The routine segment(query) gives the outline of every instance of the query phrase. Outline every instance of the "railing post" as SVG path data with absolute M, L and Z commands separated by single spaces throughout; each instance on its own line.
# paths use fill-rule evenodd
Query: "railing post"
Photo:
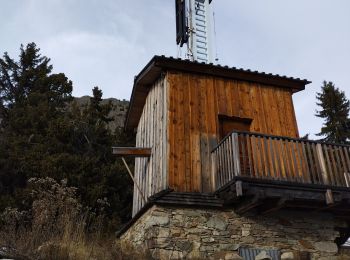
M 216 155 L 214 150 L 211 154 L 211 160 L 212 170 L 211 168 L 212 172 L 212 189 L 213 193 L 218 187 L 217 186 L 216 180 L 217 176 L 216 177 L 217 173 L 216 160 Z
M 240 159 L 239 142 L 238 137 L 238 133 L 232 133 L 232 146 L 233 154 L 234 168 L 234 172 L 235 176 L 240 176 L 241 174 Z
M 323 180 L 323 184 L 328 185 L 329 183 L 329 181 L 327 171 L 326 164 L 325 162 L 323 153 L 322 148 L 322 144 L 317 144 L 316 147 L 317 154 L 318 160 L 320 164 L 321 174 Z

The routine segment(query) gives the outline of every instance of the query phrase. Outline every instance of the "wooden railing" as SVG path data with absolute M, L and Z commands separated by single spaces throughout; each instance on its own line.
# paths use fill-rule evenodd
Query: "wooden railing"
M 316 184 L 341 187 L 349 187 L 350 183 L 350 146 L 297 139 L 246 132 L 233 132 L 222 140 L 212 152 L 213 178 L 214 188 L 217 189 L 231 181 L 235 176 L 248 177 L 256 179 L 261 179 L 285 181 L 309 184 Z

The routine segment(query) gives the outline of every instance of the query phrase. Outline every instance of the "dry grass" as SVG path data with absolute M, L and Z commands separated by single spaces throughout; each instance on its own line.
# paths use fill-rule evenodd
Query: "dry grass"
M 84 210 L 76 198 L 75 189 L 66 186 L 64 182 L 58 183 L 49 178 L 44 179 L 31 179 L 33 200 L 31 209 L 24 211 L 8 208 L 0 216 L 0 248 L 6 248 L 7 256 L 17 259 L 72 259 L 77 260 L 84 259 L 147 259 L 148 257 L 144 254 L 135 254 L 130 246 L 124 254 L 119 244 L 113 234 L 103 234 L 104 220 L 103 216 L 93 216 L 88 210 Z

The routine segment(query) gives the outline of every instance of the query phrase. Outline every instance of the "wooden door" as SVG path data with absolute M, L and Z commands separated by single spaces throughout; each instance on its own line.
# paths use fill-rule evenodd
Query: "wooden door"
M 233 131 L 240 131 L 249 132 L 252 120 L 248 118 L 232 117 L 221 115 L 219 115 L 220 133 L 220 137 L 221 141 L 222 139 Z
M 220 140 L 221 140 L 234 131 L 238 131 L 249 132 L 252 121 L 253 120 L 248 118 L 232 117 L 219 115 L 220 133 Z M 249 139 L 239 134 L 238 140 L 239 144 L 240 158 L 240 169 L 242 175 L 250 175 L 251 169 L 248 156 L 249 156 L 248 151 L 251 151 L 251 149 L 248 149 L 248 145 L 251 146 Z

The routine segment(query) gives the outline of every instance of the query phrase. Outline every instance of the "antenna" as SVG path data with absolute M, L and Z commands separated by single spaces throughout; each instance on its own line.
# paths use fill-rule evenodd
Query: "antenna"
M 176 8 L 176 41 L 180 48 L 186 43 L 187 45 L 187 58 L 196 61 L 208 63 L 212 62 L 212 32 L 211 9 L 210 5 L 213 0 L 175 0 Z

